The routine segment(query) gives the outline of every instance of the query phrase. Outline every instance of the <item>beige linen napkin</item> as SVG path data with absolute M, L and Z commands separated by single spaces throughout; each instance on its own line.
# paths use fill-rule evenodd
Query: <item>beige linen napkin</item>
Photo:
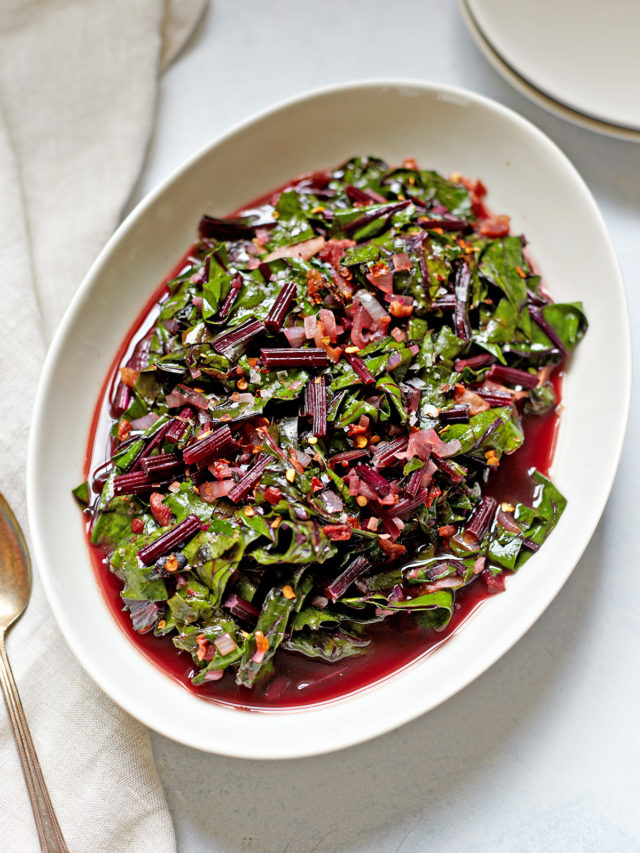
M 0 0 L 0 454 L 0 487 L 27 532 L 24 475 L 30 413 L 46 346 L 72 294 L 116 224 L 140 170 L 153 121 L 158 74 L 182 46 L 200 18 L 205 0 Z M 58 632 L 36 574 L 31 604 L 8 638 L 9 653 L 49 789 L 71 852 L 162 853 L 176 849 L 172 825 L 154 765 L 147 731 L 111 702 L 81 669 Z M 0 703 L 0 848 L 8 853 L 38 851 L 39 845 L 4 703 Z

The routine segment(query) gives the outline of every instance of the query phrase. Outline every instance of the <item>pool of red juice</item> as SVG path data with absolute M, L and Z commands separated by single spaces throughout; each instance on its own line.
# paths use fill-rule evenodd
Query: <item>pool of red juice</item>
M 140 652 L 166 674 L 190 692 L 204 699 L 246 710 L 266 711 L 298 708 L 335 701 L 387 678 L 433 651 L 450 637 L 490 595 L 481 577 L 457 594 L 452 617 L 446 628 L 440 632 L 421 627 L 407 614 L 400 613 L 368 628 L 369 645 L 365 653 L 331 664 L 281 650 L 275 656 L 275 674 L 268 682 L 256 684 L 252 690 L 236 685 L 232 673 L 226 673 L 221 680 L 198 686 L 191 683 L 194 667 L 190 654 L 175 648 L 170 638 L 135 633 L 127 612 L 122 609 L 121 583 L 108 567 L 103 550 L 89 544 L 94 574 L 109 608 L 118 624 Z M 552 412 L 544 416 L 523 418 L 525 441 L 522 447 L 512 455 L 503 457 L 499 470 L 491 474 L 485 491 L 501 501 L 530 503 L 533 489 L 530 474 L 532 467 L 547 475 L 553 458 L 558 424 L 558 414 Z M 103 385 L 91 427 L 85 465 L 87 477 L 107 460 L 111 454 L 109 433 L 112 423 L 109 413 L 109 401 L 119 367 L 126 362 L 137 342 L 150 328 L 157 314 L 157 303 L 168 293 L 164 282 L 143 309 L 117 354 Z M 166 279 L 171 280 L 184 268 L 191 253 L 191 249 Z M 558 400 L 561 392 L 562 373 L 557 369 L 552 377 Z M 87 521 L 87 539 L 91 525 Z

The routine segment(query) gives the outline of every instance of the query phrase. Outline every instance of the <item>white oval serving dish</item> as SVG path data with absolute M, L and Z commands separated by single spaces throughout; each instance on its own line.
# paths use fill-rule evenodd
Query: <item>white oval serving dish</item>
M 103 250 L 78 291 L 56 335 L 45 364 L 33 417 L 28 464 L 28 502 L 34 554 L 50 604 L 67 642 L 89 674 L 123 708 L 156 731 L 195 748 L 245 758 L 292 758 L 336 750 L 384 733 L 433 708 L 473 680 L 505 653 L 541 615 L 575 567 L 593 532 L 610 493 L 622 446 L 630 398 L 630 339 L 625 294 L 614 252 L 602 219 L 589 190 L 564 154 L 536 127 L 498 103 L 462 90 L 412 81 L 373 81 L 349 84 L 314 92 L 269 110 L 222 136 L 175 173 L 131 213 Z M 424 167 L 481 178 L 488 187 L 491 209 L 510 214 L 515 232 L 525 232 L 534 258 L 556 301 L 583 300 L 591 326 L 569 367 L 564 387 L 562 423 L 553 471 L 554 480 L 569 500 L 565 514 L 545 545 L 507 585 L 507 592 L 490 600 L 441 648 L 385 681 L 335 703 L 299 710 L 249 714 L 199 699 L 163 674 L 133 645 L 114 620 L 94 578 L 79 511 L 69 492 L 82 476 L 88 432 L 99 391 L 115 353 L 148 298 L 193 241 L 200 213 L 225 214 L 304 171 L 334 166 L 356 153 L 379 155 L 394 164 L 411 155 Z

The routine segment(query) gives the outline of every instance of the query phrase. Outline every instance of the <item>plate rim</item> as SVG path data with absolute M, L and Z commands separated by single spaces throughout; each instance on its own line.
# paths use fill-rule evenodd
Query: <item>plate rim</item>
M 468 0 L 458 0 L 458 6 L 469 33 L 485 58 L 504 80 L 526 98 L 549 113 L 574 125 L 611 138 L 634 143 L 640 143 L 640 127 L 634 128 L 616 124 L 578 110 L 570 105 L 555 98 L 535 85 L 515 69 L 488 39 L 474 15 Z
M 557 145 L 535 125 L 517 113 L 492 99 L 459 87 L 406 78 L 372 78 L 319 87 L 279 102 L 247 117 L 216 137 L 183 162 L 138 203 L 112 235 L 94 262 L 74 296 L 55 334 L 44 364 L 33 411 L 29 439 L 27 469 L 27 498 L 29 522 L 37 570 L 56 621 L 68 645 L 87 673 L 101 689 L 126 711 L 145 725 L 176 741 L 204 751 L 243 758 L 266 759 L 303 757 L 331 752 L 371 739 L 394 729 L 436 707 L 475 680 L 506 653 L 542 615 L 572 573 L 589 542 L 606 505 L 618 468 L 629 415 L 631 387 L 631 349 L 629 315 L 623 280 L 613 245 L 601 213 L 591 193 L 575 167 Z M 625 321 L 622 346 L 626 354 L 621 385 L 625 390 L 619 421 L 614 457 L 601 499 L 601 506 L 578 554 L 557 584 L 551 584 L 532 615 L 523 619 L 509 641 L 475 667 L 471 676 L 458 681 L 432 699 L 414 705 L 385 720 L 344 731 L 339 728 L 324 734 L 322 744 L 317 736 L 314 742 L 291 748 L 279 744 L 277 750 L 264 745 L 260 754 L 252 748 L 222 743 L 204 744 L 194 736 L 180 736 L 156 714 L 141 711 L 120 686 L 92 669 L 91 660 L 84 646 L 76 644 L 71 625 L 57 604 L 57 594 L 44 540 L 39 531 L 37 496 L 37 443 L 44 421 L 44 407 L 49 386 L 76 315 L 83 304 L 95 278 L 99 276 L 115 245 L 175 181 L 179 179 L 212 149 L 261 120 L 304 102 L 346 91 L 364 89 L 419 90 L 433 95 L 473 102 L 519 125 L 554 153 L 577 182 L 598 224 L 619 293 Z M 273 712 L 249 717 L 286 717 L 292 714 L 334 716 L 333 710 L 370 693 L 371 689 L 338 701 L 334 706 L 311 706 L 300 711 Z M 221 720 L 228 713 L 236 716 L 239 712 L 207 704 Z M 454 641 L 455 635 L 442 648 L 449 646 Z M 195 701 L 204 705 L 201 699 L 193 697 Z
M 515 74 L 529 86 L 546 98 L 575 114 L 594 121 L 608 127 L 640 133 L 640 120 L 632 121 L 618 121 L 614 116 L 584 108 L 564 97 L 558 92 L 554 93 L 552 89 L 535 81 L 535 77 L 530 66 L 527 72 L 519 67 L 514 58 L 508 59 L 508 53 L 500 48 L 498 42 L 489 36 L 488 27 L 495 26 L 496 16 L 489 12 L 483 7 L 482 0 L 466 0 L 467 9 L 474 20 L 476 26 L 489 46 L 511 70 Z M 484 25 L 480 22 L 484 19 Z

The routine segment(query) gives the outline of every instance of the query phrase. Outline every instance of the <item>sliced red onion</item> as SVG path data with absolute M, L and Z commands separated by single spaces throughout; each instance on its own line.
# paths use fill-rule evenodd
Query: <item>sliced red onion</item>
M 131 423 L 132 429 L 137 430 L 145 430 L 152 426 L 158 419 L 159 416 L 155 413 L 151 412 L 139 418 L 132 420 Z
M 284 329 L 284 333 L 291 347 L 298 348 L 302 346 L 306 339 L 306 335 L 304 326 L 292 326 Z
M 325 237 L 316 237 L 293 245 L 281 247 L 270 253 L 261 260 L 266 263 L 282 258 L 300 258 L 304 260 L 308 260 L 320 251 L 325 244 Z

